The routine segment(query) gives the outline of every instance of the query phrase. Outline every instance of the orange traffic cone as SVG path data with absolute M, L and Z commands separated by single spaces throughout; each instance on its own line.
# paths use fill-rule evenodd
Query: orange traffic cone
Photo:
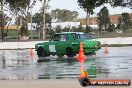
M 109 53 L 108 50 L 107 44 L 105 47 L 105 51 L 103 52 L 108 53 Z
M 32 58 L 33 56 L 33 51 L 31 47 L 29 53 Z
M 79 62 L 81 65 L 81 70 L 80 68 L 81 72 L 80 78 L 87 78 L 88 76 L 88 72 L 85 71 L 84 68 L 83 64 L 85 60 L 86 56 L 85 58 L 83 47 L 83 45 L 81 41 L 80 46 L 79 53 L 78 58 L 77 58 Z
M 80 46 L 78 58 L 78 60 L 80 63 L 84 63 L 85 57 L 83 47 L 83 45 L 81 41 Z

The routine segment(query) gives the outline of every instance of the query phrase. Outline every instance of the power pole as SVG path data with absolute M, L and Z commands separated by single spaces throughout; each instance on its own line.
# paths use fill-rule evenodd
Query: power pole
M 45 19 L 46 7 L 46 0 L 44 0 L 43 5 L 43 32 L 42 36 L 43 34 L 43 38 L 45 41 Z

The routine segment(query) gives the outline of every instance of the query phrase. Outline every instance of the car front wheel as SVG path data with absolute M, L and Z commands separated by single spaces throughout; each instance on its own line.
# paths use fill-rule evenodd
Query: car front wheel
M 37 49 L 37 53 L 38 57 L 44 57 L 45 55 L 44 49 L 40 47 L 40 48 Z

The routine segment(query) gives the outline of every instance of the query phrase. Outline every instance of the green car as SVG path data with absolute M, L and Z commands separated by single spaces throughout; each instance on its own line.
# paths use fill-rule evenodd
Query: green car
M 80 43 L 81 42 L 83 43 L 84 53 L 87 54 L 92 54 L 96 52 L 94 51 L 99 51 L 97 50 L 101 49 L 101 45 L 100 41 L 98 41 L 92 40 L 92 38 L 91 34 L 86 34 L 82 32 L 63 32 L 61 33 L 57 33 L 53 36 L 49 42 L 45 42 L 36 44 L 35 46 L 37 53 L 38 57 L 43 57 L 52 55 L 56 55 L 60 56 L 67 55 L 68 57 L 72 57 L 79 53 L 79 49 Z

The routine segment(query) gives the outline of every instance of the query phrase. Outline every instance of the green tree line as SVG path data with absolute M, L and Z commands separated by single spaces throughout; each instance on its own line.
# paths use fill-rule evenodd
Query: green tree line
M 28 36 L 28 25 L 26 25 L 30 22 L 30 18 L 31 18 L 29 14 L 30 14 L 29 9 L 30 9 L 34 6 L 36 2 L 40 1 L 45 2 L 45 1 L 50 2 L 50 0 L 0 0 L 1 10 L 1 32 L 2 42 L 4 37 L 3 32 L 3 26 L 6 25 L 6 20 L 3 20 L 4 16 L 4 11 L 3 6 L 4 8 L 5 4 L 9 12 L 10 13 L 14 16 L 16 21 L 17 27 L 18 30 L 18 17 L 21 17 L 23 21 L 23 23 L 20 29 L 25 31 L 19 31 L 21 37 L 22 36 Z M 69 21 L 76 20 L 78 16 L 78 12 L 76 11 L 71 11 L 64 9 L 56 9 L 51 11 L 51 13 L 46 13 L 45 19 L 43 19 L 44 17 L 44 13 L 45 9 L 49 8 L 48 4 L 48 2 L 44 8 L 44 4 L 43 3 L 42 10 L 41 9 L 40 13 L 36 13 L 33 17 L 33 22 L 37 23 L 38 27 L 37 26 L 37 30 L 41 30 L 42 33 L 42 26 L 44 26 L 44 20 L 46 20 L 47 28 L 49 28 L 51 23 L 51 21 L 56 20 L 57 22 L 64 21 Z M 86 18 L 86 24 L 88 21 L 88 17 L 94 13 L 93 10 L 98 7 L 105 4 L 105 3 L 109 3 L 112 7 L 118 7 L 118 6 L 131 8 L 132 6 L 132 1 L 130 0 L 77 0 L 78 5 L 87 13 Z M 124 21 L 130 17 L 126 18 L 126 16 L 128 14 L 122 14 L 122 17 L 119 20 L 118 28 L 121 28 L 121 24 L 125 25 L 123 27 L 124 29 L 128 29 L 130 24 L 130 21 Z M 109 29 L 110 31 L 111 27 L 114 25 L 107 22 L 110 20 L 106 19 L 104 20 L 108 20 L 104 22 L 106 23 L 99 23 L 100 27 L 103 26 L 105 27 L 105 30 Z M 90 32 L 89 27 L 90 26 L 86 25 L 86 32 Z M 36 18 L 37 16 L 40 17 L 40 23 Z M 108 12 L 107 14 L 106 12 L 106 18 L 107 16 Z M 108 28 L 108 24 L 109 24 L 110 27 L 109 26 Z M 102 14 L 100 13 L 99 13 L 100 15 Z M 125 15 L 125 17 L 123 17 L 124 15 Z M 44 30 L 46 30 L 45 28 Z M 22 33 L 23 32 L 25 33 Z

